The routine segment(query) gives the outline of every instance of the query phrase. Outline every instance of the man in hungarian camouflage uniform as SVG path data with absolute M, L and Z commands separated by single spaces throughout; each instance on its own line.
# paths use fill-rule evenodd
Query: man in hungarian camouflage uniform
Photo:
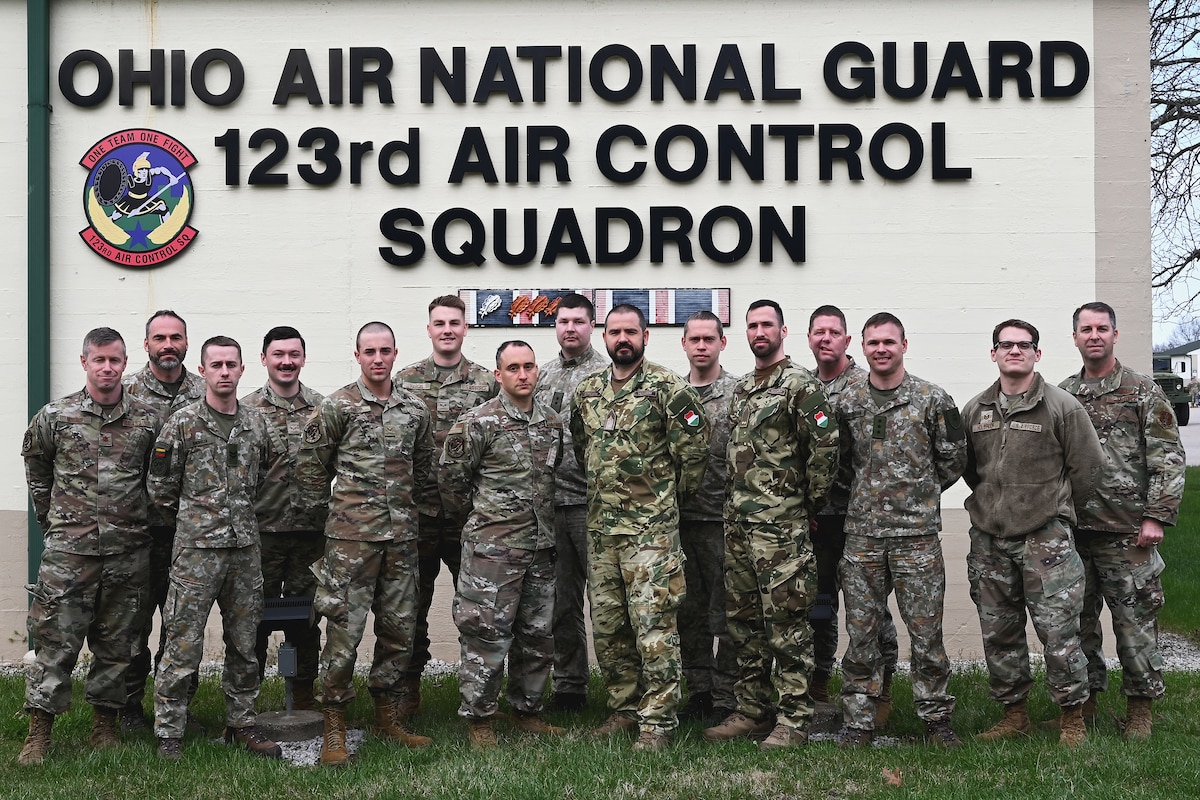
M 155 726 L 159 758 L 181 759 L 191 685 L 203 657 L 205 627 L 214 601 L 221 608 L 225 651 L 222 685 L 226 698 L 226 741 L 262 757 L 281 758 L 281 748 L 256 729 L 254 704 L 261 684 L 253 648 L 263 606 L 261 559 L 254 503 L 272 452 L 262 415 L 239 404 L 236 392 L 244 367 L 240 345 L 228 336 L 209 338 L 202 346 L 200 372 L 206 384 L 205 398 L 176 412 L 165 424 L 154 446 L 148 480 L 149 499 L 169 518 L 176 518 L 176 533 L 164 619 L 167 641 L 155 682 Z
M 356 338 L 355 357 L 362 371 L 359 379 L 324 398 L 307 423 L 297 461 L 296 478 L 303 506 L 314 511 L 328 506 L 324 557 L 315 568 L 318 580 L 314 609 L 326 619 L 326 642 L 321 655 L 319 680 L 324 717 L 324 740 L 320 760 L 323 765 L 340 766 L 351 758 L 346 745 L 346 708 L 356 695 L 353 684 L 355 661 L 369 611 L 374 611 L 376 644 L 367 684 L 375 703 L 375 730 L 379 735 L 412 748 L 430 745 L 431 739 L 413 734 L 404 726 L 398 707 L 403 681 L 412 656 L 417 607 L 417 508 L 435 483 L 431 416 L 420 399 L 402 389 L 390 376 L 397 355 L 393 330 L 381 321 L 364 324 Z M 336 487 L 330 497 L 330 482 L 336 478 Z
M 84 389 L 42 408 L 32 420 L 22 442 L 28 488 L 45 543 L 29 614 L 29 628 L 37 656 L 27 673 L 25 706 L 30 716 L 30 733 L 17 760 L 20 765 L 41 764 L 48 752 L 54 717 L 68 710 L 72 692 L 71 674 L 86 636 L 93 659 L 87 675 L 85 700 L 94 707 L 90 745 L 97 750 L 117 745 L 116 714 L 126 701 L 125 679 L 134 646 L 134 618 L 145 594 L 149 550 L 148 501 L 144 485 L 149 452 L 160 425 L 156 411 L 122 391 L 121 378 L 128 360 L 123 338 L 112 328 L 96 328 L 85 336 L 80 360 L 86 374 Z
M 729 409 L 732 423 L 727 452 L 729 478 L 725 507 L 727 622 L 739 669 L 735 690 L 738 709 L 702 735 L 711 742 L 744 737 L 761 738 L 760 748 L 766 750 L 806 744 L 815 708 L 807 686 L 813 667 L 813 640 L 808 615 L 815 594 L 816 572 L 809 534 L 811 516 L 824 505 L 837 472 L 838 429 L 821 384 L 805 369 L 793 364 L 782 346 L 787 334 L 782 308 L 773 300 L 758 300 L 750 305 L 746 315 L 746 335 L 755 360 L 755 370 L 738 380 Z M 773 698 L 779 698 L 773 715 Z
M 556 412 L 533 398 L 539 372 L 534 352 L 528 344 L 520 340 L 503 342 L 497 350 L 495 376 L 500 386 L 500 395 L 465 413 L 449 430 L 440 463 L 445 512 L 453 521 L 465 521 L 460 578 L 453 604 L 453 619 L 460 632 L 460 715 L 468 721 L 470 746 L 479 750 L 497 745 L 493 728 L 506 657 L 509 665 L 507 695 L 516 728 L 533 734 L 558 735 L 566 732 L 543 721 L 539 715 L 554 656 L 552 632 L 554 597 L 554 473 L 561 459 L 562 423 Z
M 1157 549 L 1166 527 L 1175 525 L 1184 487 L 1185 460 L 1176 419 L 1169 401 L 1154 380 L 1124 367 L 1113 354 L 1118 334 L 1113 308 L 1103 302 L 1092 302 L 1074 311 L 1073 338 L 1083 360 L 1083 370 L 1059 384 L 1084 404 L 1107 456 L 1097 490 L 1087 501 L 1076 506 L 1078 524 L 1074 540 L 1085 567 L 1085 589 L 1080 626 L 1082 647 L 1088 660 L 1089 698 L 1083 709 L 1084 718 L 1096 718 L 1096 696 L 1108 687 L 1099 621 L 1101 606 L 1106 601 L 1112 615 L 1118 655 L 1123 668 L 1122 693 L 1128 698 L 1124 737 L 1143 740 L 1152 734 L 1152 702 L 1163 695 L 1162 656 L 1158 648 L 1157 614 L 1164 601 L 1160 576 L 1165 565 Z
M 967 568 L 972 598 L 978 608 L 991 696 L 1005 705 L 1003 719 L 975 738 L 988 741 L 1024 736 L 1032 732 L 1026 701 L 1033 684 L 1026 635 L 1026 610 L 1044 647 L 1046 677 L 1052 700 L 1062 709 L 1059 744 L 1073 748 L 1087 739 L 1081 711 L 1088 694 L 1086 658 L 1080 645 L 1079 620 L 1083 605 L 1084 567 L 1073 541 L 1071 526 L 1076 523 L 1076 511 L 1095 490 L 1104 462 L 1104 454 L 1086 411 L 1071 394 L 1045 381 L 1034 368 L 1041 355 L 1038 330 L 1026 321 L 1011 319 L 994 327 L 991 356 L 1001 372 L 997 382 L 967 403 L 961 416 L 968 433 L 968 460 L 963 478 L 972 491 L 965 504 L 971 523 Z
M 695 492 L 702 478 L 708 451 L 708 426 L 700 399 L 682 378 L 643 358 L 649 335 L 645 314 L 633 305 L 615 305 L 605 320 L 604 340 L 613 365 L 582 380 L 575 393 L 570 424 L 576 456 L 588 476 L 589 592 L 595 649 L 608 694 L 609 719 L 592 732 L 595 737 L 640 729 L 634 750 L 657 751 L 669 746 L 677 721 L 681 671 L 676 612 L 685 590 L 677 498 Z
M 709 455 L 703 481 L 698 491 L 680 500 L 680 539 L 685 558 L 685 578 L 688 590 L 677 612 L 683 673 L 688 688 L 688 701 L 679 714 L 680 720 L 708 720 L 715 714 L 722 719 L 737 708 L 732 686 L 737 677 L 736 655 L 728 635 L 725 617 L 725 556 L 723 510 L 726 484 L 726 452 L 730 431 L 729 404 L 738 378 L 725 372 L 720 363 L 720 355 L 727 343 L 720 318 L 710 311 L 697 311 L 686 320 L 681 343 L 690 366 L 687 380 L 701 398 L 710 427 Z
M 845 472 L 835 483 L 826 506 L 817 513 L 816 525 L 811 534 L 817 574 L 817 596 L 809 616 L 814 635 L 814 670 L 810 684 L 810 693 L 816 702 L 829 702 L 828 683 L 834 669 L 838 640 L 838 602 L 840 587 L 836 572 L 844 549 L 846 516 L 849 500 L 849 473 Z M 847 352 L 851 339 L 843 312 L 837 306 L 825 305 L 814 310 L 809 318 L 808 343 L 816 362 L 816 376 L 824 386 L 831 406 L 836 408 L 838 399 L 847 388 L 867 380 L 867 371 L 857 364 Z M 876 705 L 876 729 L 885 726 L 891 711 L 891 686 L 898 658 L 897 632 L 890 611 L 886 609 L 881 621 L 879 646 L 884 660 L 883 684 Z
M 183 363 L 188 349 L 186 322 L 172 310 L 155 311 L 145 325 L 144 349 L 149 360 L 144 368 L 122 380 L 130 396 L 155 408 L 162 424 L 175 411 L 205 397 L 205 383 L 200 376 L 188 371 Z M 161 659 L 166 639 L 166 630 L 161 628 L 156 651 L 152 656 L 149 646 L 155 609 L 162 613 L 167 595 L 175 527 L 173 518 L 168 520 L 157 507 L 150 506 L 150 543 L 146 601 L 139 606 L 134 624 L 136 650 L 126 679 L 128 699 L 120 715 L 123 726 L 127 731 L 145 730 L 150 727 L 143 712 L 146 680 Z M 190 692 L 197 690 L 194 682 Z
M 306 421 L 322 396 L 301 383 L 300 376 L 306 358 L 306 342 L 294 327 L 280 326 L 271 329 L 264 337 L 260 359 L 268 374 L 266 385 L 241 399 L 244 406 L 258 410 L 266 421 L 274 458 L 265 477 L 255 505 L 260 531 L 264 598 L 289 597 L 314 597 L 315 577 L 309 567 L 322 556 L 324 548 L 324 529 L 327 507 L 305 508 L 300 505 L 295 478 L 296 459 Z M 320 649 L 320 629 L 303 620 L 287 629 L 287 638 L 296 646 L 297 668 L 294 683 L 294 708 L 304 710 L 315 709 L 313 690 Z M 256 642 L 256 654 L 261 678 L 264 671 L 269 636 L 260 629 Z
M 869 369 L 868 379 L 843 389 L 836 406 L 841 432 L 842 471 L 850 476 L 845 545 L 838 572 L 845 593 L 848 646 L 842 662 L 843 735 L 840 744 L 845 747 L 868 745 L 872 741 L 882 694 L 885 663 L 879 640 L 892 590 L 910 634 L 913 700 L 930 742 L 945 747 L 962 746 L 950 723 L 956 700 L 949 692 L 950 663 L 943 642 L 945 567 L 941 544 L 940 494 L 961 477 L 966 461 L 966 436 L 957 407 L 946 391 L 909 373 L 903 363 L 908 344 L 902 322 L 892 314 L 883 311 L 869 318 L 863 328 L 863 353 Z
M 448 430 L 461 414 L 496 395 L 498 390 L 492 372 L 462 356 L 462 348 L 467 329 L 465 305 L 456 295 L 443 295 L 430 302 L 427 330 L 433 346 L 433 353 L 423 360 L 406 366 L 395 374 L 394 381 L 425 403 L 432 421 L 435 451 L 441 453 Z M 424 667 L 430 659 L 430 646 L 428 616 L 441 564 L 445 563 L 456 587 L 461 553 L 461 529 L 443 513 L 442 498 L 434 480 L 433 490 L 420 506 L 418 550 L 419 578 L 415 641 L 411 662 L 408 667 L 400 702 L 400 715 L 406 717 L 418 713 L 420 706 L 420 681 Z
M 587 479 L 575 455 L 569 429 L 572 397 L 580 381 L 589 374 L 603 370 L 609 362 L 590 344 L 595 321 L 594 306 L 589 299 L 575 292 L 561 296 L 555 317 L 555 331 L 560 353 L 541 368 L 537 384 L 537 399 L 559 413 L 564 425 L 563 460 L 555 474 L 555 526 L 556 562 L 553 637 L 555 650 L 552 691 L 549 708 L 555 711 L 581 711 L 586 707 L 589 677 L 587 637 L 584 614 L 587 568 Z

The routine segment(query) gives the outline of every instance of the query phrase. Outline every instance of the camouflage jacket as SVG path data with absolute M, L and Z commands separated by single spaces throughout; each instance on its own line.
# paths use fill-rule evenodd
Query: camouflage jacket
M 145 481 L 150 452 L 161 425 L 155 409 L 134 399 L 126 391 L 108 419 L 103 418 L 103 410 L 85 389 L 43 407 L 33 418 L 23 439 L 22 448 L 28 486 L 38 523 L 45 538 L 44 549 L 90 556 L 118 555 L 149 543 L 148 522 L 148 502 Z
M 710 427 L 709 449 L 706 469 L 700 486 L 695 492 L 681 498 L 680 519 L 699 521 L 722 521 L 727 479 L 726 458 L 731 426 L 729 410 L 734 388 L 739 378 L 728 373 L 722 368 L 717 379 L 702 393 L 698 390 Z
M 435 451 L 441 453 L 449 429 L 463 413 L 496 396 L 499 389 L 492 372 L 463 356 L 453 374 L 443 383 L 438 380 L 439 369 L 431 356 L 421 361 L 408 365 L 395 373 L 394 381 L 423 401 L 427 408 L 431 420 Z M 437 516 L 441 510 L 441 500 L 437 485 L 421 502 L 419 512 L 428 516 Z
M 562 458 L 562 423 L 560 417 L 549 407 L 536 400 L 530 413 L 519 410 L 503 393 L 464 414 L 450 429 L 441 458 L 440 481 L 445 490 L 444 509 L 448 518 L 464 523 L 463 540 L 474 542 L 491 542 L 530 551 L 555 546 L 554 505 L 555 472 Z
M 677 535 L 678 519 L 677 495 L 686 495 L 698 489 L 707 462 L 708 424 L 698 395 L 681 377 L 658 365 L 646 361 L 615 394 L 611 385 L 612 366 L 581 381 L 573 397 L 570 425 L 576 457 L 588 476 L 588 529 L 606 534 L 634 535 L 645 532 L 666 531 Z
M 590 374 L 601 371 L 608 366 L 609 361 L 590 344 L 585 352 L 573 359 L 564 359 L 561 353 L 549 362 L 541 366 L 536 392 L 538 399 L 560 415 L 564 425 L 563 460 L 556 474 L 555 506 L 584 505 L 587 499 L 587 478 L 575 455 L 570 432 L 571 399 L 579 383 Z
M 831 405 L 836 411 L 838 399 L 847 388 L 866 381 L 869 373 L 850 358 L 850 363 L 842 373 L 828 382 L 822 381 Z M 830 493 L 826 506 L 817 513 L 821 515 L 836 515 L 845 516 L 848 510 L 850 491 L 849 484 L 850 470 L 839 468 L 839 474 Z
M 1094 385 L 1085 383 L 1081 372 L 1064 380 L 1059 386 L 1075 396 L 1088 412 L 1107 457 L 1096 491 L 1085 503 L 1076 507 L 1079 528 L 1126 534 L 1138 534 L 1143 518 L 1150 517 L 1168 526 L 1176 523 L 1184 486 L 1185 456 L 1172 406 L 1159 386 L 1150 378 L 1125 368 L 1118 362 L 1113 372 Z
M 326 397 L 314 411 L 305 428 L 296 466 L 296 479 L 300 504 L 314 514 L 327 507 L 326 537 L 335 539 L 375 542 L 416 540 L 418 505 L 426 490 L 436 485 L 433 436 L 430 415 L 422 401 L 393 382 L 392 395 L 382 400 L 369 391 L 360 379 Z M 336 478 L 336 484 L 331 498 L 330 482 Z
M 164 425 L 152 452 L 148 483 L 150 499 L 167 520 L 174 520 L 176 546 L 202 548 L 246 547 L 260 541 L 254 505 L 262 479 L 273 457 L 265 422 L 257 411 L 239 404 L 235 423 L 228 439 L 224 437 L 216 418 L 204 399 L 175 412 Z
M 824 504 L 837 473 L 839 431 L 822 385 L 808 370 L 793 364 L 790 358 L 784 358 L 760 384 L 753 371 L 742 377 L 736 385 L 730 407 L 731 431 L 727 449 L 728 475 L 725 520 L 753 524 L 801 523 Z
M 260 532 L 323 531 L 328 508 L 305 508 L 300 505 L 295 480 L 296 461 L 304 427 L 313 410 L 323 399 L 322 395 L 301 384 L 299 393 L 293 402 L 277 395 L 268 384 L 242 398 L 241 403 L 260 412 L 265 420 L 274 458 L 261 486 L 255 506 Z
M 954 401 L 942 388 L 907 373 L 894 394 L 883 406 L 877 406 L 867 379 L 844 389 L 838 398 L 837 412 L 842 435 L 842 470 L 850 488 L 846 533 L 877 537 L 924 535 L 941 531 L 940 494 L 961 477 L 967 458 L 967 443 L 963 424 Z
M 1075 508 L 1083 504 L 1095 488 L 1105 459 L 1096 433 L 1083 407 L 1071 394 L 1046 382 L 1035 372 L 1033 383 L 1021 398 L 1005 409 L 1001 408 L 999 381 L 967 403 L 961 415 L 968 433 L 968 460 L 963 476 L 972 493 L 964 503 L 974 526 L 998 538 L 1024 536 L 1060 518 L 1074 525 L 1076 519 Z

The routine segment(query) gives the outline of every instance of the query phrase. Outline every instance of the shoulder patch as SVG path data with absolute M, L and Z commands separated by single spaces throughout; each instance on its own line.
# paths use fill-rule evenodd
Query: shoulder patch
M 960 441 L 965 438 L 966 433 L 964 428 L 959 410 L 955 406 L 944 411 L 944 417 L 948 435 L 950 441 Z
M 34 438 L 32 430 L 26 430 L 22 443 L 22 454 L 29 454 L 33 449 Z
M 697 427 L 700 425 L 701 419 L 700 415 L 693 410 L 688 410 L 683 415 L 683 419 L 686 425 L 690 427 Z
M 161 477 L 166 475 L 168 471 L 171 451 L 171 445 L 166 443 L 156 443 L 153 449 L 151 457 L 150 474 Z
M 460 433 L 452 433 L 446 438 L 445 451 L 448 457 L 456 460 L 462 458 L 466 452 L 466 441 L 464 436 Z
M 813 413 L 813 419 L 816 425 L 821 428 L 827 428 L 830 424 L 830 419 L 823 411 L 819 410 Z
M 314 419 L 307 424 L 303 433 L 303 441 L 308 444 L 314 444 L 320 442 L 322 438 L 321 422 Z

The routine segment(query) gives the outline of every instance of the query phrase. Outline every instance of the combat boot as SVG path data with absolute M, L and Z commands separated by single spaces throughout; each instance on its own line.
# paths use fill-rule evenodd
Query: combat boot
M 498 744 L 494 730 L 492 718 L 469 720 L 468 740 L 471 750 L 479 752 L 496 748 Z
M 994 741 L 1029 735 L 1032 731 L 1032 726 L 1028 716 L 1026 700 L 1022 700 L 1005 706 L 1003 718 L 996 724 L 987 730 L 976 735 L 975 739 L 982 741 Z
M 309 711 L 318 710 L 318 708 L 313 690 L 313 685 L 311 681 L 300 681 L 294 683 L 293 690 L 293 710 L 300 711 Z
M 414 734 L 405 727 L 399 715 L 399 705 L 395 699 L 386 695 L 376 695 L 375 699 L 375 718 L 374 733 L 386 739 L 397 742 L 407 747 L 416 749 L 428 746 L 433 742 L 430 738 Z
M 282 749 L 280 745 L 267 737 L 254 725 L 242 727 L 226 727 L 224 737 L 227 744 L 244 746 L 250 753 L 261 757 L 275 759 L 282 758 Z
M 1060 720 L 1060 728 L 1059 745 L 1069 748 L 1074 748 L 1086 741 L 1086 731 L 1082 714 L 1082 705 L 1063 708 Z
M 759 745 L 759 750 L 764 751 L 789 747 L 807 745 L 809 740 L 808 731 L 789 727 L 781 723 L 775 726 L 771 733 Z
M 963 747 L 963 743 L 954 731 L 948 719 L 927 721 L 925 725 L 926 729 L 926 738 L 929 743 L 947 749 L 955 749 Z
M 17 760 L 19 765 L 25 766 L 40 765 L 45 759 L 49 750 L 51 739 L 51 732 L 55 717 L 52 713 L 36 708 L 30 710 L 30 717 L 29 732 Z
M 93 723 L 89 739 L 90 746 L 94 749 L 105 749 L 120 746 L 120 741 L 117 731 L 117 710 L 93 707 Z
M 828 684 L 830 677 L 829 672 L 819 671 L 813 671 L 809 685 L 809 693 L 814 703 L 830 703 L 830 698 L 828 688 Z
M 323 709 L 324 722 L 323 741 L 320 756 L 320 764 L 324 766 L 343 766 L 351 759 L 346 743 L 347 734 L 346 725 L 346 705 L 326 705 Z
M 691 693 L 686 704 L 679 710 L 678 718 L 681 722 L 705 720 L 711 715 L 713 707 L 712 694 L 706 691 Z
M 1084 703 L 1082 707 L 1082 714 L 1085 724 L 1095 725 L 1099 718 L 1097 703 L 1096 693 L 1092 693 Z
M 1145 740 L 1150 738 L 1152 734 L 1152 699 L 1147 697 L 1139 697 L 1129 696 L 1127 700 L 1127 717 L 1124 724 L 1123 737 L 1128 740 Z
M 407 677 L 402 681 L 398 694 L 397 711 L 398 716 L 401 721 L 407 720 L 421 713 L 421 681 L 419 676 L 415 678 Z
M 894 667 L 885 667 L 880 695 L 876 702 L 874 723 L 877 730 L 882 730 L 887 724 L 893 709 L 892 690 L 894 671 Z
M 545 721 L 538 714 L 527 714 L 520 712 L 514 712 L 510 718 L 513 727 L 525 733 L 541 736 L 560 736 L 566 734 L 566 728 L 555 726 Z
M 144 713 L 141 703 L 129 703 L 119 711 L 120 724 L 125 733 L 139 733 L 151 730 L 153 726 Z
M 632 752 L 658 752 L 669 748 L 672 742 L 672 735 L 669 733 L 662 733 L 650 730 L 642 730 L 632 746 Z
M 611 736 L 618 733 L 638 731 L 638 725 L 635 719 L 619 712 L 613 712 L 603 723 L 589 731 L 589 737 L 598 739 Z
M 718 725 L 704 730 L 702 734 L 703 738 L 708 741 L 724 741 L 744 737 L 761 740 L 769 736 L 774 727 L 773 721 L 770 717 L 760 720 L 753 719 L 740 712 L 734 712 Z

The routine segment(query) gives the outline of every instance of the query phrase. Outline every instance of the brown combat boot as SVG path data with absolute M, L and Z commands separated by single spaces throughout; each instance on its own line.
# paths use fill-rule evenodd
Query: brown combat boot
M 278 759 L 282 758 L 282 749 L 280 745 L 267 737 L 254 725 L 240 727 L 225 727 L 224 739 L 226 743 L 235 746 L 244 746 L 249 753 L 265 758 Z
M 1085 724 L 1095 725 L 1099 718 L 1096 695 L 1094 692 L 1087 699 L 1082 706 L 1082 714 Z
M 1127 700 L 1127 717 L 1124 723 L 1123 737 L 1128 740 L 1145 740 L 1150 738 L 1152 734 L 1152 698 L 1129 696 Z
M 774 727 L 774 723 L 770 716 L 761 720 L 755 720 L 739 712 L 734 712 L 718 725 L 704 730 L 702 734 L 703 738 L 708 741 L 725 741 L 745 737 L 761 741 L 771 734 Z
M 808 731 L 790 727 L 781 723 L 776 725 L 772 731 L 759 745 L 760 751 L 807 745 L 809 740 Z
M 319 763 L 324 766 L 342 766 L 349 762 L 351 756 L 347 748 L 346 741 L 347 732 L 345 715 L 346 705 L 327 705 L 323 708 L 324 724 L 323 741 Z
M 590 731 L 588 735 L 592 738 L 600 738 L 609 737 L 617 733 L 634 732 L 638 730 L 638 725 L 635 719 L 627 715 L 615 711 L 602 723 Z
M 496 748 L 498 745 L 491 717 L 482 719 L 469 719 L 468 739 L 471 750 L 478 752 Z
M 881 730 L 886 727 L 893 709 L 892 690 L 894 671 L 894 667 L 885 667 L 880 695 L 876 703 L 874 724 L 876 730 Z
M 402 682 L 398 693 L 397 706 L 398 718 L 403 722 L 421 713 L 421 682 L 420 677 L 412 678 L 407 676 Z
M 49 750 L 51 739 L 51 732 L 55 717 L 52 713 L 35 708 L 30 710 L 30 719 L 29 732 L 17 760 L 19 765 L 24 766 L 40 765 L 45 759 Z
M 120 745 L 120 741 L 117 731 L 117 710 L 98 707 L 93 707 L 93 723 L 89 738 L 89 743 L 92 748 L 98 750 L 116 747 Z
M 315 697 L 313 689 L 313 685 L 311 681 L 300 681 L 294 683 L 293 690 L 293 710 L 300 711 L 310 711 L 319 710 Z
M 566 729 L 549 723 L 536 714 L 527 714 L 515 711 L 510 718 L 513 727 L 525 733 L 540 736 L 560 736 L 566 734 Z
M 828 684 L 830 677 L 829 673 L 821 671 L 814 671 L 809 682 L 809 693 L 814 703 L 830 703 L 830 698 L 828 688 Z
M 386 695 L 376 695 L 375 700 L 375 720 L 374 731 L 377 735 L 410 748 L 423 748 L 433 743 L 430 738 L 414 734 L 405 727 L 399 715 L 399 705 L 395 699 Z
M 669 733 L 662 733 L 649 730 L 642 730 L 632 746 L 632 752 L 659 752 L 668 749 L 672 742 L 672 735 Z
M 1029 735 L 1032 731 L 1032 726 L 1028 716 L 1026 700 L 1022 700 L 1005 706 L 1004 715 L 1000 721 L 986 731 L 976 734 L 974 738 L 981 741 L 995 741 Z
M 1082 714 L 1082 704 L 1062 709 L 1062 714 L 1060 718 L 1060 728 L 1059 745 L 1069 748 L 1075 748 L 1084 742 L 1087 736 Z

